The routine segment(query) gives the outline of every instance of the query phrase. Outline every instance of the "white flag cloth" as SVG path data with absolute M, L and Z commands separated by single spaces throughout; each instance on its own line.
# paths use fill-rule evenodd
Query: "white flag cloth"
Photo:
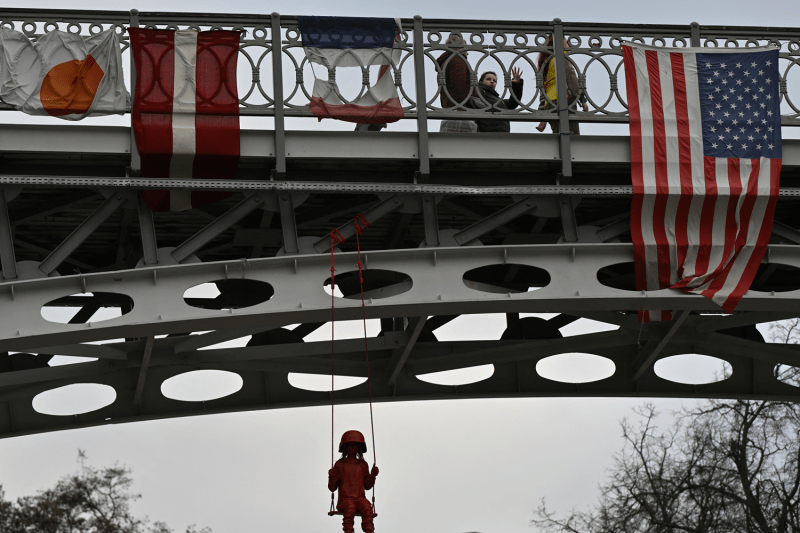
M 68 120 L 80 120 L 87 116 L 122 114 L 127 110 L 130 96 L 124 84 L 119 40 L 114 28 L 87 37 L 56 30 L 49 32 L 33 42 L 21 32 L 3 26 L 0 30 L 0 98 L 6 103 L 27 114 L 53 116 Z

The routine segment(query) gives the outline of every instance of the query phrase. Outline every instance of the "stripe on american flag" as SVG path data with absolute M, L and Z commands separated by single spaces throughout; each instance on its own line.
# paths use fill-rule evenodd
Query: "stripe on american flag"
M 781 169 L 780 148 L 774 149 L 775 142 L 780 143 L 780 116 L 771 112 L 778 100 L 767 106 L 758 97 L 778 90 L 767 69 L 756 64 L 764 59 L 765 48 L 758 49 L 752 73 L 742 65 L 747 53 L 740 51 L 728 55 L 696 49 L 664 49 L 626 44 L 623 48 L 629 106 L 633 192 L 631 227 L 634 247 L 637 289 L 649 291 L 670 288 L 703 295 L 731 313 L 752 283 L 770 237 Z M 703 107 L 700 96 L 704 90 L 711 101 L 719 101 L 706 119 L 711 126 L 705 138 Z M 758 157 L 714 157 L 707 154 L 709 145 L 744 155 L 762 155 Z M 642 320 L 670 320 L 672 312 L 644 310 Z M 704 81 L 710 86 L 718 82 L 725 89 L 701 89 L 700 57 L 706 69 Z M 761 133 L 762 122 L 772 137 L 761 143 L 753 132 Z M 724 127 L 728 135 L 724 142 L 710 137 L 709 131 L 722 132 Z M 743 81 L 755 83 L 753 90 L 741 89 Z M 745 107 L 756 111 L 745 116 Z M 707 70 L 718 64 L 722 67 L 713 71 Z M 776 119 L 778 132 L 772 132 Z M 756 142 L 760 153 L 754 153 Z

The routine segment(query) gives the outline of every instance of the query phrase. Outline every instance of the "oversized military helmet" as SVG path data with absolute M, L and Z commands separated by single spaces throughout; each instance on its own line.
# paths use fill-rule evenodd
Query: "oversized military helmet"
M 341 441 L 339 447 L 339 452 L 343 454 L 344 446 L 348 443 L 355 443 L 359 444 L 359 448 L 361 453 L 366 453 L 367 447 L 364 436 L 360 431 L 354 430 L 350 430 L 345 432 L 342 436 Z

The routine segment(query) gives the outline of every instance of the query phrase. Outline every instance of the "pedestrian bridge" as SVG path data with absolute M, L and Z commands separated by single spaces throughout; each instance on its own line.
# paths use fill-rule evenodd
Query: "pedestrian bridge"
M 288 374 L 331 375 L 330 341 L 303 342 L 310 333 L 331 326 L 331 231 L 336 228 L 346 239 L 336 250 L 336 320 L 360 320 L 362 313 L 356 263 L 355 215 L 362 214 L 371 224 L 359 238 L 365 275 L 365 314 L 380 321 L 380 334 L 368 339 L 373 400 L 380 401 L 497 397 L 582 396 L 799 399 L 800 389 L 783 377 L 800 359 L 796 346 L 764 343 L 754 325 L 800 316 L 800 190 L 799 91 L 800 29 L 594 24 L 587 23 L 401 19 L 400 60 L 390 68 L 404 107 L 404 119 L 379 132 L 353 131 L 351 125 L 318 121 L 307 111 L 314 76 L 335 76 L 345 102 L 370 89 L 377 69 L 313 71 L 302 52 L 296 16 L 66 11 L 0 9 L 0 21 L 34 38 L 54 28 L 86 35 L 117 26 L 125 60 L 129 57 L 126 26 L 243 30 L 237 80 L 242 120 L 241 157 L 236 180 L 168 180 L 143 177 L 127 114 L 104 122 L 92 119 L 76 124 L 34 121 L 4 103 L 0 132 L 0 266 L 0 437 L 104 424 L 211 413 L 328 404 L 330 392 L 299 389 Z M 620 43 L 626 39 L 664 46 L 743 47 L 774 43 L 780 46 L 783 147 L 781 189 L 771 243 L 755 282 L 733 315 L 726 315 L 704 298 L 665 290 L 643 294 L 634 290 L 630 223 L 630 152 Z M 462 105 L 440 106 L 446 80 L 435 58 L 447 51 L 467 55 L 473 85 L 484 70 L 497 71 L 507 99 L 511 68 L 522 68 L 527 87 L 517 109 L 480 112 Z M 539 110 L 543 78 L 537 71 L 539 53 L 574 65 L 589 109 Z M 242 380 L 239 391 L 219 399 L 184 401 L 164 396 L 164 381 L 202 370 L 230 371 Z M 571 353 L 591 354 L 614 362 L 610 376 L 588 383 L 560 382 L 541 376 L 537 364 L 546 358 Z M 54 415 L 37 411 L 37 395 L 87 383 L 113 389 L 113 402 L 93 411 Z M 676 383 L 656 374 L 655 362 L 683 354 L 702 354 L 726 361 L 731 372 L 709 384 Z M 196 210 L 154 214 L 143 204 L 139 191 L 157 189 L 227 190 L 232 196 Z M 508 321 L 502 340 L 439 341 L 435 330 L 461 315 L 499 313 Z M 336 343 L 336 375 L 366 377 L 363 339 L 348 339 Z M 511 134 L 439 133 L 442 119 L 512 120 Z M 437 386 L 416 376 L 493 364 L 492 376 L 475 383 Z M 565 337 L 559 329 L 585 319 L 606 323 L 616 330 Z M 532 126 L 541 122 L 582 124 L 581 136 L 536 133 Z M 639 325 L 636 312 L 645 309 L 676 309 L 674 322 Z M 366 402 L 367 383 L 335 392 L 338 402 Z M 222 342 L 252 336 L 246 347 L 214 347 Z M 524 313 L 549 313 L 550 319 L 519 317 Z M 455 34 L 461 47 L 446 43 Z

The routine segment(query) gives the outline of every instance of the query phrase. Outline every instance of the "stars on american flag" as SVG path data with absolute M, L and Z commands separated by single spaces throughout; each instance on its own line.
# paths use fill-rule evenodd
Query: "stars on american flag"
M 706 149 L 711 148 L 715 157 L 780 157 L 779 136 L 773 135 L 777 127 L 779 134 L 780 118 L 778 109 L 777 78 L 777 63 L 771 59 L 767 59 L 768 53 L 758 54 L 703 54 L 703 61 L 698 57 L 698 71 L 701 93 L 701 103 Z

